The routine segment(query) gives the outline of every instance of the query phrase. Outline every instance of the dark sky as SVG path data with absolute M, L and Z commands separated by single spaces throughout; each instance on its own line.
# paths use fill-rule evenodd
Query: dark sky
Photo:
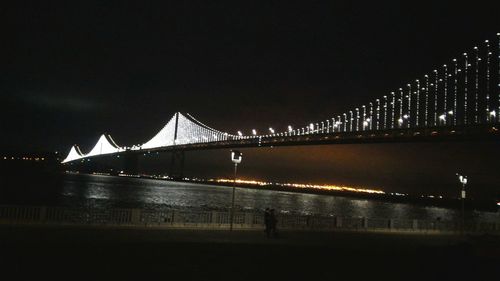
M 300 1 L 227 1 L 162 1 L 161 5 L 143 1 L 86 1 L 61 3 L 17 1 L 16 6 L 3 5 L 0 9 L 4 32 L 1 45 L 0 90 L 2 101 L 0 146 L 8 151 L 58 150 L 66 153 L 72 143 L 78 143 L 87 151 L 102 132 L 109 132 L 119 144 L 127 145 L 144 142 L 157 132 L 176 111 L 188 112 L 212 127 L 229 131 L 273 128 L 284 128 L 287 124 L 300 125 L 331 117 L 381 96 L 428 72 L 485 39 L 493 39 L 500 30 L 499 7 L 493 1 L 460 3 L 456 1 L 408 2 Z M 255 154 L 248 176 L 270 179 L 292 178 L 297 181 L 363 183 L 397 189 L 409 184 L 421 186 L 419 179 L 428 178 L 425 184 L 435 186 L 452 182 L 453 169 L 466 169 L 484 179 L 483 188 L 491 192 L 498 190 L 493 152 L 499 149 L 493 144 L 476 145 L 471 143 L 447 145 L 353 145 L 294 148 L 284 148 L 276 152 L 249 150 L 245 155 L 248 160 Z M 201 152 L 191 156 L 190 167 L 194 174 L 219 173 L 227 167 Z M 456 163 L 442 178 L 442 164 L 430 164 L 445 159 Z M 486 163 L 470 158 L 493 159 Z M 208 153 L 226 155 L 226 151 Z M 458 153 L 465 164 L 461 168 Z M 422 169 L 426 172 L 420 177 L 417 172 Z

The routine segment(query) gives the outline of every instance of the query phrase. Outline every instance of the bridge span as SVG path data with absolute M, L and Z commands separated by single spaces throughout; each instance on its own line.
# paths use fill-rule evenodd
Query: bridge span
M 442 64 L 418 78 L 408 82 L 404 86 L 378 98 L 328 119 L 297 127 L 289 126 L 280 130 L 270 127 L 263 133 L 254 129 L 243 132 L 230 133 L 207 126 L 188 113 L 176 112 L 160 131 L 145 143 L 128 146 L 119 146 L 109 135 L 103 134 L 93 148 L 87 153 L 83 153 L 77 145 L 73 146 L 63 163 L 72 163 L 102 156 L 139 155 L 154 152 L 169 152 L 229 148 L 291 146 L 331 144 L 441 141 L 486 140 L 498 140 L 500 123 L 500 32 L 495 41 L 486 40 L 475 46 L 471 50 L 453 58 L 449 63 Z

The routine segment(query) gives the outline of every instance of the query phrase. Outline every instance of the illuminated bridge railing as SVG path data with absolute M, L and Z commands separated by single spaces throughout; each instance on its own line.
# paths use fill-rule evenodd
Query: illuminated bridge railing
M 182 228 L 205 229 L 229 229 L 230 213 L 226 211 L 181 211 L 175 210 L 163 211 L 143 209 L 112 209 L 90 208 L 46 207 L 12 206 L 0 206 L 0 224 L 33 224 L 66 225 L 113 226 L 119 226 L 149 228 Z M 453 233 L 461 231 L 461 225 L 460 221 L 442 220 L 429 220 L 351 217 L 345 216 L 330 216 L 277 214 L 278 229 L 287 230 L 336 231 L 395 231 L 445 233 Z M 241 229 L 264 229 L 264 223 L 263 212 L 236 212 L 234 219 L 234 228 Z M 465 231 L 472 233 L 493 233 L 500 234 L 500 222 L 471 220 L 465 223 Z

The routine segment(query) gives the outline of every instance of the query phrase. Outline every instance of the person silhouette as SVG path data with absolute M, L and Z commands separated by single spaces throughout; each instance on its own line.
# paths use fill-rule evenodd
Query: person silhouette
M 276 238 L 277 236 L 277 219 L 275 214 L 275 210 L 273 209 L 272 208 L 269 212 L 269 216 L 270 232 L 271 236 Z
M 270 209 L 268 208 L 266 208 L 264 212 L 264 220 L 266 236 L 269 238 L 271 233 L 271 226 L 270 213 Z

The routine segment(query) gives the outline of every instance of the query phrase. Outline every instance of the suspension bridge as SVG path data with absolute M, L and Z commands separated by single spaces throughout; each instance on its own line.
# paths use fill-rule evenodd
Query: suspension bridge
M 177 112 L 156 135 L 144 143 L 130 146 L 120 146 L 107 134 L 101 135 L 94 147 L 87 153 L 83 153 L 78 146 L 74 145 L 62 163 L 81 162 L 102 156 L 138 155 L 154 152 L 181 152 L 191 150 L 248 147 L 259 147 L 348 143 L 393 142 L 453 140 L 500 139 L 500 49 L 500 32 L 495 41 L 486 40 L 473 47 L 469 52 L 465 52 L 405 85 L 378 98 L 327 119 L 297 127 L 289 126 L 281 130 L 270 128 L 263 134 L 254 129 L 245 134 L 240 131 L 232 133 L 210 127 L 189 114 Z

